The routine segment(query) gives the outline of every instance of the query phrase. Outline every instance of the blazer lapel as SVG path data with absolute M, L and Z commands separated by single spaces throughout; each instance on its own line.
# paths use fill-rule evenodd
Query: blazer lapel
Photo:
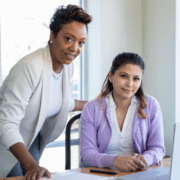
M 41 128 L 47 116 L 48 110 L 49 99 L 50 97 L 51 83 L 52 63 L 49 50 L 49 46 L 46 46 L 44 50 L 43 58 L 44 60 L 43 74 L 42 83 L 42 88 L 41 105 L 39 115 L 39 116 L 36 127 L 33 139 L 32 138 L 32 142 L 37 135 Z

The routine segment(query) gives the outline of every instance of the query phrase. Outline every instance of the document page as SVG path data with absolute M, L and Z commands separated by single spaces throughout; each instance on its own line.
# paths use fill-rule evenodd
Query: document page
M 51 177 L 52 178 L 48 178 L 44 177 L 40 179 L 45 180 L 109 180 L 112 178 L 108 177 L 105 177 L 93 175 L 81 173 L 74 173 L 62 176 L 61 173 L 56 173 L 58 174 L 52 174 Z

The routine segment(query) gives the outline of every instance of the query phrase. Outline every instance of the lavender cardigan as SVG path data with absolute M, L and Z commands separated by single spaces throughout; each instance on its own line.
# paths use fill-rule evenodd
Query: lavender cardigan
M 81 143 L 80 141 L 81 150 L 80 154 L 81 160 L 81 165 L 85 167 L 86 166 L 90 166 L 107 167 L 114 166 L 114 159 L 117 155 L 110 155 L 106 154 L 107 148 L 111 138 L 112 134 L 112 123 L 109 110 L 106 101 L 104 97 L 102 100 L 102 108 L 101 108 L 99 98 L 87 103 L 83 110 L 81 118 Z M 151 96 L 147 96 L 147 107 L 143 110 L 147 117 L 146 119 L 139 119 L 138 112 L 139 102 L 138 102 L 133 122 L 132 135 L 132 141 L 133 139 L 132 146 L 133 152 L 142 154 L 146 160 L 149 166 L 159 163 L 162 159 L 165 153 L 164 142 L 163 125 L 163 121 L 161 109 L 159 104 L 155 98 Z

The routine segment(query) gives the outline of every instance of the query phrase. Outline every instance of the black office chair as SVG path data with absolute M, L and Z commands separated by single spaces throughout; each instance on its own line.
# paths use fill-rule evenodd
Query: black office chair
M 80 120 L 81 114 L 77 114 L 79 115 L 76 115 L 70 119 L 66 126 L 65 137 L 65 156 L 66 154 L 65 161 L 65 169 L 68 170 L 66 169 L 71 169 L 71 145 L 79 145 L 80 143 L 80 139 L 76 139 L 71 141 L 70 138 L 71 140 L 70 136 L 71 138 L 71 127 L 74 121 L 78 120 L 79 118 Z

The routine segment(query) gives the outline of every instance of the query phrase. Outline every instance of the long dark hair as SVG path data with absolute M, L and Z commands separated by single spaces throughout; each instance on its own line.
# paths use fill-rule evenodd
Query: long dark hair
M 124 52 L 119 54 L 113 59 L 112 65 L 110 69 L 111 74 L 114 75 L 115 71 L 119 69 L 120 67 L 125 65 L 127 64 L 131 64 L 138 65 L 142 70 L 144 74 L 145 65 L 143 60 L 138 54 L 126 52 Z M 147 105 L 146 97 L 144 91 L 143 92 L 142 81 L 141 84 L 138 90 L 135 95 L 137 95 L 136 96 L 140 102 L 140 104 L 138 110 L 138 114 L 141 119 L 146 119 L 147 117 L 147 115 L 143 113 L 143 110 Z M 103 84 L 101 92 L 99 97 L 102 99 L 102 97 L 106 97 L 113 89 L 113 85 L 112 84 L 109 80 L 109 73 L 108 73 Z

